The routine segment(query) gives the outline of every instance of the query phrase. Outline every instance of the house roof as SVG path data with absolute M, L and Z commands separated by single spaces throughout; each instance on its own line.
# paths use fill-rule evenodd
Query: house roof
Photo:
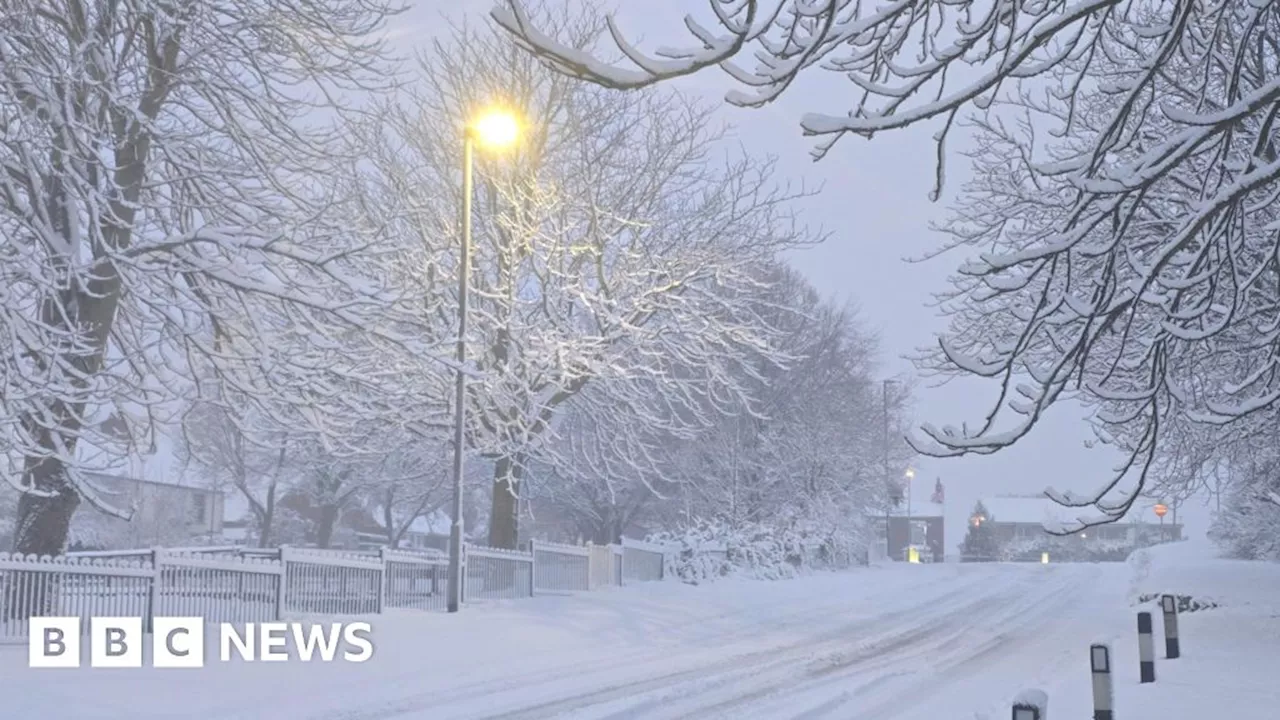
M 407 529 L 411 533 L 418 533 L 428 535 L 437 535 L 448 536 L 452 522 L 448 512 L 444 509 L 436 509 L 429 513 L 417 517 L 412 521 Z M 382 518 L 385 507 L 379 504 L 372 509 L 373 517 Z
M 409 531 L 431 535 L 448 535 L 452 524 L 448 513 L 442 509 L 438 509 L 428 514 L 416 518 L 410 526 Z
M 222 491 L 203 486 L 178 483 L 94 472 L 87 472 L 83 474 L 92 481 L 106 485 L 121 484 L 141 484 L 176 488 L 208 494 L 222 494 Z
M 982 499 L 982 503 L 986 508 L 992 521 L 998 523 L 1048 524 L 1052 525 L 1073 524 L 1079 519 L 1091 520 L 1098 518 L 1099 512 L 1095 507 L 1070 508 L 1063 506 L 1044 496 L 999 496 Z M 1121 524 L 1138 524 L 1142 521 L 1131 513 L 1120 520 Z

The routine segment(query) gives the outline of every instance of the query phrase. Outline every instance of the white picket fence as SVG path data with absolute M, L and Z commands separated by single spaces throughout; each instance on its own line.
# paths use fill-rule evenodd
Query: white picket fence
M 588 545 L 589 555 L 590 575 L 589 579 L 592 591 L 605 586 L 621 585 L 623 580 L 622 567 L 623 554 L 621 546 L 611 545 Z
M 20 641 L 27 636 L 30 616 L 79 616 L 85 629 L 92 616 L 200 616 L 211 622 L 264 622 L 299 615 L 361 615 L 382 613 L 387 607 L 442 611 L 446 606 L 448 557 L 443 553 L 384 550 L 368 553 L 293 548 L 255 549 L 221 547 L 88 553 L 40 558 L 0 553 L 0 642 Z M 463 601 L 526 598 L 538 593 L 569 593 L 632 582 L 664 579 L 665 549 L 631 541 L 628 545 L 577 546 L 531 541 L 528 552 L 463 545 Z

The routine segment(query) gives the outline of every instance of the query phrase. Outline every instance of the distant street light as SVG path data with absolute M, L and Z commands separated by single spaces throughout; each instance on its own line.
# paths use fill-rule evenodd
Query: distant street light
M 465 424 L 465 376 L 467 317 L 472 225 L 473 169 L 473 147 L 477 143 L 486 148 L 499 149 L 513 145 L 519 137 L 520 123 L 516 116 L 509 111 L 493 109 L 481 114 L 467 123 L 463 131 L 462 230 L 458 272 L 459 313 L 458 334 L 456 346 L 455 395 L 452 519 L 448 572 L 447 612 L 458 612 L 462 598 L 462 580 L 461 557 L 463 533 L 463 479 Z
M 904 473 L 906 480 L 907 510 L 907 517 L 911 518 L 913 514 L 912 495 L 912 486 L 915 475 L 914 469 L 908 467 Z

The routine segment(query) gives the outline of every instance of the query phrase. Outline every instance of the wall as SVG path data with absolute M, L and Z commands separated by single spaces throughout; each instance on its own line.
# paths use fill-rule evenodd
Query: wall
M 922 522 L 926 524 L 925 543 L 933 554 L 934 562 L 942 562 L 945 553 L 944 518 L 940 516 L 925 517 L 914 516 L 910 520 L 916 522 Z M 889 549 L 890 557 L 895 560 L 902 560 L 908 543 L 909 534 L 909 518 L 902 516 L 892 516 L 889 523 Z

